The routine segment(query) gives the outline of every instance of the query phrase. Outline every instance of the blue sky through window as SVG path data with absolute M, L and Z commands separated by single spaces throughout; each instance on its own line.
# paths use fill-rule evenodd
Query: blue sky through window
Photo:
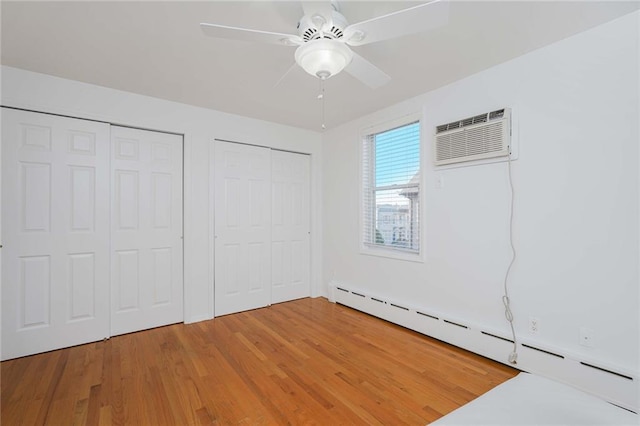
M 375 166 L 376 174 L 375 179 L 377 187 L 384 186 L 405 184 L 410 182 L 414 175 L 418 172 L 420 165 L 420 123 L 416 122 L 408 125 L 386 131 L 375 135 Z

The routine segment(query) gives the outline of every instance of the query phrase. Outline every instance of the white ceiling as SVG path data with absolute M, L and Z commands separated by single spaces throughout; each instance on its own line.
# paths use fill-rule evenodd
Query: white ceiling
M 287 76 L 279 86 L 274 85 L 293 63 L 294 48 L 215 39 L 203 35 L 198 23 L 205 22 L 296 34 L 296 25 L 303 12 L 299 2 L 276 1 L 186 2 L 118 1 L 28 2 L 3 0 L 1 4 L 1 63 L 5 65 L 193 105 L 319 131 L 321 122 L 320 102 L 316 99 L 320 81 L 298 69 Z M 389 84 L 377 90 L 371 90 L 345 72 L 335 76 L 326 82 L 326 123 L 329 128 L 444 85 L 638 9 L 640 2 L 592 1 L 548 2 L 536 1 L 460 2 L 451 2 L 449 24 L 439 29 L 353 49 L 393 77 Z M 414 5 L 421 2 L 343 1 L 339 2 L 342 14 L 353 23 Z

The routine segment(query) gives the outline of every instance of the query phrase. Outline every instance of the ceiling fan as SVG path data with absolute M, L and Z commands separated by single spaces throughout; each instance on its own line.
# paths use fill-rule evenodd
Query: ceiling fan
M 387 83 L 391 78 L 373 64 L 352 50 L 349 46 L 359 46 L 424 31 L 445 25 L 448 20 L 448 2 L 437 0 L 398 11 L 350 25 L 347 20 L 341 13 L 337 1 L 301 1 L 304 14 L 297 24 L 298 34 L 279 33 L 207 23 L 200 23 L 202 31 L 210 37 L 276 44 L 286 46 L 296 46 L 294 68 L 298 65 L 314 77 L 325 80 L 339 73 L 343 70 L 370 87 L 375 89 Z

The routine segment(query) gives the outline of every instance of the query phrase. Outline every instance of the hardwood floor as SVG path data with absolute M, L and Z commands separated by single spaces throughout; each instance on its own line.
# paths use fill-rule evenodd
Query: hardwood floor
M 517 374 L 516 370 L 343 306 L 320 299 L 304 299 L 188 325 L 180 324 L 114 337 L 109 340 L 3 362 L 1 366 L 1 425 L 28 424 L 68 425 L 77 424 L 185 425 L 190 424 L 382 424 L 389 425 L 408 424 L 423 425 L 440 417 Z

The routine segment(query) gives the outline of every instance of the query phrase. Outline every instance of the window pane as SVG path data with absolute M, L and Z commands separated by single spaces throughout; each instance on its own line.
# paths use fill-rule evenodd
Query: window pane
M 409 125 L 383 132 L 375 135 L 375 183 L 377 187 L 399 184 L 408 184 L 417 174 L 420 167 L 420 145 L 419 122 L 416 122 Z
M 402 249 L 415 250 L 419 250 L 418 211 L 418 187 L 412 187 L 396 190 L 380 190 L 375 192 L 375 240 L 373 244 L 393 247 Z
M 400 252 L 420 253 L 420 216 L 419 211 L 420 189 L 420 123 L 416 122 L 385 131 L 366 135 L 363 139 L 362 151 L 363 215 L 363 242 L 367 247 L 376 246 Z

